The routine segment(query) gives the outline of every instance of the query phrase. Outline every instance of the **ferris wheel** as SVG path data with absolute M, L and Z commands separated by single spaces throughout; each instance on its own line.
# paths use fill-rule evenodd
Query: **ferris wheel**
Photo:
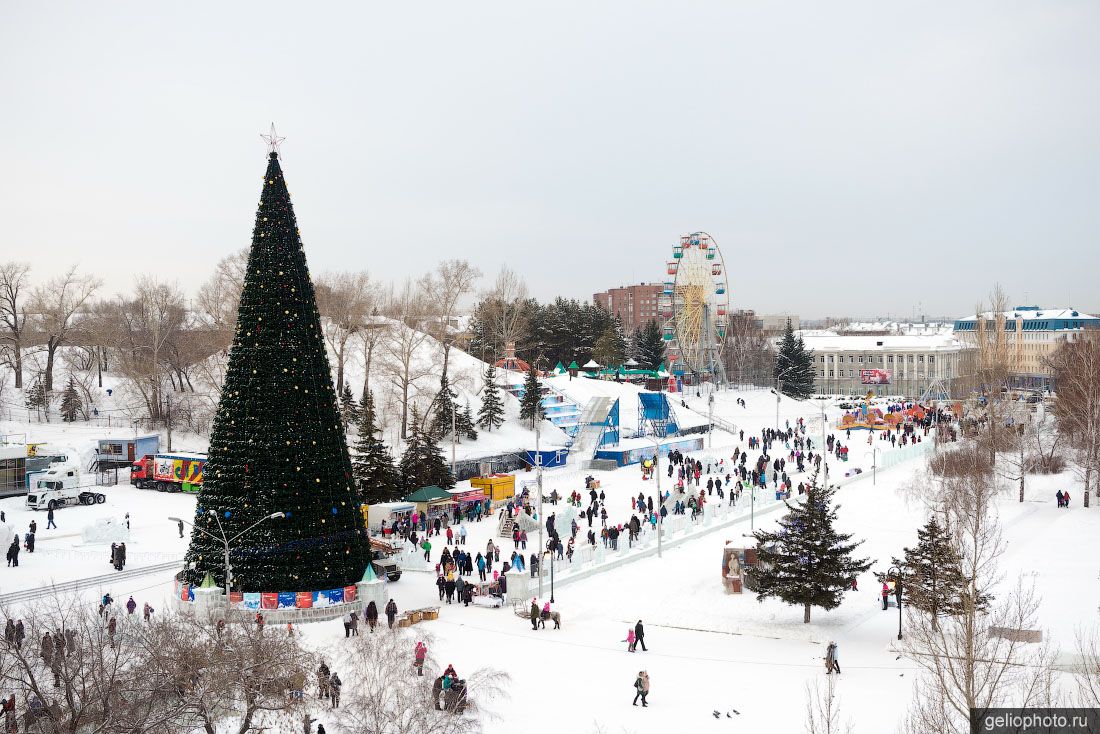
M 665 282 L 660 301 L 660 312 L 665 321 L 663 333 L 672 363 L 669 373 L 694 375 L 698 380 L 725 383 L 726 377 L 720 346 L 724 342 L 728 321 L 728 297 L 724 258 L 715 240 L 704 231 L 681 236 L 679 243 L 673 247 L 673 259 L 666 264 L 669 280 Z

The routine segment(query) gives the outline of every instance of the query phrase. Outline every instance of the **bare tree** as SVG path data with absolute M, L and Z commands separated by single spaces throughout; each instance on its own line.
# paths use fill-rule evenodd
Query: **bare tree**
M 775 355 L 770 342 L 765 335 L 759 321 L 751 311 L 737 311 L 730 316 L 727 337 L 724 343 L 724 361 L 738 384 L 771 384 Z
M 209 324 L 220 337 L 223 349 L 228 349 L 234 332 L 237 318 L 238 306 L 248 262 L 249 252 L 248 248 L 243 248 L 223 258 L 218 262 L 212 275 L 200 288 L 195 301 L 196 308 L 205 316 Z
M 333 672 L 339 673 L 345 685 L 342 706 L 337 710 L 342 731 L 352 734 L 478 734 L 492 713 L 486 706 L 491 697 L 498 700 L 506 689 L 509 676 L 499 671 L 483 669 L 458 674 L 464 685 L 444 695 L 437 687 L 443 672 L 432 673 L 440 668 L 429 654 L 424 663 L 425 674 L 421 677 L 414 668 L 413 638 L 400 634 L 375 634 L 353 637 L 349 645 L 341 648 L 338 666 L 333 666 Z M 415 639 L 424 641 L 430 650 L 435 647 L 431 636 L 418 632 Z
M 527 326 L 524 322 L 525 304 L 527 297 L 527 286 L 519 275 L 506 267 L 502 267 L 491 289 L 484 294 L 482 304 L 483 312 L 492 332 L 491 336 L 505 346 L 510 342 L 520 343 L 526 334 Z
M 1001 583 L 996 564 L 1004 546 L 993 503 L 998 491 L 987 470 L 978 470 L 943 480 L 937 505 L 944 514 L 966 581 L 959 613 L 934 619 L 931 615 L 912 606 L 907 607 L 907 633 L 903 652 L 923 670 L 906 726 L 910 732 L 970 732 L 970 713 L 1000 706 L 1040 706 L 1049 702 L 1052 690 L 1050 651 L 1042 644 L 1030 648 L 1029 633 L 1037 628 L 1038 599 L 1031 588 L 1020 581 L 991 601 L 988 594 Z
M 23 386 L 23 349 L 27 321 L 26 302 L 30 268 L 30 264 L 25 262 L 10 261 L 0 264 L 0 325 L 3 329 L 0 339 L 0 343 L 4 344 L 3 359 L 11 365 L 14 373 L 14 387 L 20 390 Z
M 852 725 L 850 721 L 841 721 L 839 703 L 836 693 L 836 676 L 827 676 L 824 691 L 817 680 L 806 685 L 807 705 L 807 715 L 805 726 L 806 734 L 849 734 L 852 730 Z
M 389 332 L 393 325 L 391 321 L 385 317 L 378 314 L 377 308 L 367 320 L 359 335 L 364 367 L 364 375 L 362 396 L 365 396 L 370 387 L 370 376 L 376 352 L 380 344 L 384 344 L 389 337 Z
M 316 285 L 318 307 L 325 324 L 324 332 L 326 342 L 336 362 L 336 391 L 338 395 L 343 391 L 346 367 L 354 337 L 367 328 L 369 319 L 377 304 L 377 289 L 366 272 L 351 273 L 327 273 L 318 278 Z
M 130 387 L 141 396 L 149 420 L 154 424 L 167 420 L 165 395 L 169 389 L 172 350 L 169 345 L 177 344 L 189 337 L 185 333 L 187 314 L 183 293 L 177 286 L 164 283 L 151 276 L 138 278 L 132 299 L 116 303 L 117 362 Z
M 463 299 L 472 293 L 474 285 L 481 276 L 481 271 L 465 260 L 459 259 L 442 261 L 433 272 L 427 274 L 420 279 L 419 287 L 432 295 L 433 311 L 428 327 L 429 333 L 446 348 L 454 345 L 456 336 L 460 333 L 456 323 Z
M 266 628 L 250 623 L 230 622 L 220 629 L 213 620 L 191 615 L 170 615 L 152 625 L 147 650 L 151 668 L 171 674 L 171 696 L 180 710 L 178 731 L 191 731 L 198 728 L 210 734 L 229 730 L 242 734 L 269 728 L 273 722 L 283 722 L 306 706 L 305 689 L 309 673 L 315 665 L 315 656 L 301 645 L 298 637 L 289 635 L 280 627 Z
M 102 282 L 90 275 L 79 274 L 75 264 L 63 274 L 34 289 L 31 301 L 31 308 L 37 319 L 36 327 L 41 331 L 46 340 L 46 363 L 44 369 L 44 387 L 48 392 L 53 390 L 53 373 L 57 350 L 68 342 L 76 317 L 90 300 Z
M 413 286 L 407 279 L 400 291 L 391 291 L 385 305 L 385 313 L 394 322 L 394 326 L 387 330 L 383 348 L 383 365 L 391 383 L 400 394 L 400 438 L 407 439 L 409 403 L 422 379 L 434 373 L 437 368 L 421 350 L 429 337 L 425 329 L 431 312 L 430 295 Z
M 180 704 L 169 695 L 169 670 L 148 664 L 146 629 L 137 619 L 110 610 L 103 616 L 85 601 L 53 596 L 21 610 L 27 638 L 22 645 L 0 644 L 0 678 L 6 691 L 14 691 L 18 708 L 22 710 L 23 729 L 51 734 L 75 734 L 86 732 L 132 732 L 136 734 L 170 731 L 181 712 Z
M 1074 465 L 1084 484 L 1083 505 L 1088 508 L 1090 493 L 1094 489 L 1100 498 L 1100 338 L 1092 335 L 1084 336 L 1080 339 L 1061 345 L 1047 361 L 1055 376 L 1058 395 L 1054 408 L 1055 420 L 1059 433 L 1064 436 L 1073 450 L 1075 460 Z

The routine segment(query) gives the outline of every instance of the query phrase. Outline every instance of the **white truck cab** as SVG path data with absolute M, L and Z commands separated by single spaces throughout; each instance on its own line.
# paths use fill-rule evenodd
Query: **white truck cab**
M 43 475 L 38 478 L 34 487 L 30 488 L 26 501 L 26 506 L 33 510 L 54 509 L 69 505 L 83 504 L 86 505 L 105 503 L 105 495 L 95 492 L 81 486 L 81 473 L 79 467 L 72 464 L 53 464 Z

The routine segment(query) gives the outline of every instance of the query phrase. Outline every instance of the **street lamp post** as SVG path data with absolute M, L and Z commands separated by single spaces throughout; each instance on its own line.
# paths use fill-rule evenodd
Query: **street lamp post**
M 658 497 L 658 501 L 656 506 L 657 524 L 657 544 L 658 557 L 662 558 L 662 541 L 663 519 L 661 510 L 663 509 L 663 499 L 660 488 L 660 468 L 659 464 L 660 446 L 659 438 L 655 436 L 645 436 L 653 441 L 655 447 L 654 466 L 654 475 L 656 482 L 656 492 Z
M 555 604 L 554 587 L 554 571 L 556 550 L 560 542 L 556 534 L 552 537 L 551 541 L 554 547 L 550 552 L 551 578 L 551 595 L 550 602 Z M 540 576 L 541 574 L 541 568 L 540 570 Z
M 893 576 L 895 583 L 895 592 L 898 611 L 898 631 L 897 640 L 903 640 L 902 627 L 902 583 L 900 569 L 896 566 L 891 566 L 886 573 L 888 577 Z
M 221 522 L 221 518 L 215 510 L 208 510 L 207 513 L 217 521 L 218 526 L 221 537 L 216 536 L 202 528 L 194 524 L 177 517 L 168 517 L 169 520 L 188 525 L 214 540 L 219 541 L 223 544 L 225 571 L 225 596 L 228 603 L 232 581 L 232 568 L 230 560 L 230 544 L 267 520 L 285 518 L 285 513 L 277 512 L 266 516 L 231 538 L 227 537 Z
M 872 455 L 873 461 L 872 467 L 873 477 L 873 486 L 877 485 L 877 447 L 875 447 L 870 451 L 866 451 L 865 456 L 869 454 Z

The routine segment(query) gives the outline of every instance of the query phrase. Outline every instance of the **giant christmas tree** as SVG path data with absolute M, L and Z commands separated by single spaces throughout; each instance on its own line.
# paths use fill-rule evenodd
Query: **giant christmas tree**
M 226 377 L 214 422 L 187 560 L 189 582 L 198 583 L 208 571 L 220 585 L 225 581 L 222 534 L 230 540 L 233 587 L 244 591 L 300 591 L 339 588 L 360 579 L 368 561 L 368 542 L 361 520 L 343 426 L 330 373 L 315 295 L 287 188 L 276 151 L 269 155 Z M 275 513 L 286 513 L 283 519 L 269 519 Z

